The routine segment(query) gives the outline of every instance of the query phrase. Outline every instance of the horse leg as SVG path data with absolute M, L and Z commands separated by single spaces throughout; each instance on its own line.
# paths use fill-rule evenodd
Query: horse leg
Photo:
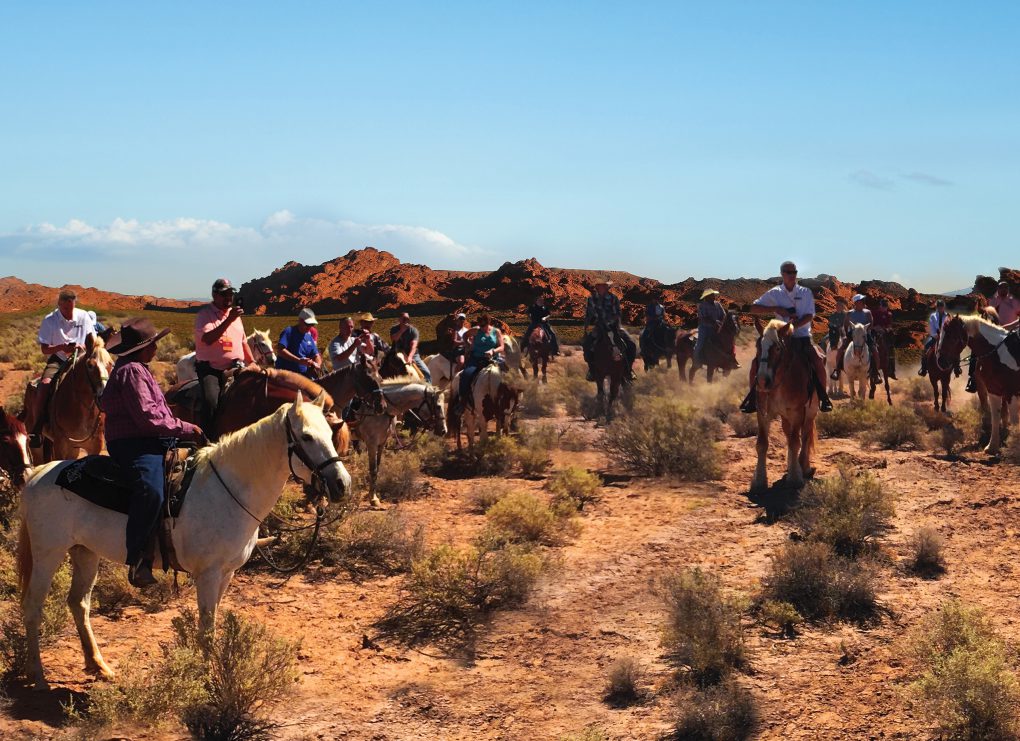
M 620 383 L 615 377 L 611 377 L 609 380 L 610 387 L 606 411 L 606 417 L 607 423 L 612 422 L 614 414 L 613 407 L 619 393 Z
M 99 564 L 99 555 L 79 544 L 69 550 L 73 570 L 72 580 L 67 602 L 73 617 L 81 644 L 85 661 L 85 671 L 90 674 L 99 675 L 108 680 L 114 679 L 114 673 L 105 662 L 98 648 L 90 622 L 90 613 L 91 595 L 97 576 Z
M 42 554 L 32 552 L 29 578 L 27 588 L 22 598 L 22 606 L 23 620 L 26 632 L 27 648 L 26 674 L 33 689 L 41 691 L 49 688 L 44 676 L 40 654 L 39 633 L 41 622 L 43 605 L 47 596 L 53 577 L 63 561 L 66 551 L 54 549 Z
M 989 400 L 991 423 L 989 443 L 983 451 L 993 455 L 998 454 L 1001 445 L 1000 430 L 1002 412 L 1001 405 L 1001 397 L 990 393 L 988 396 Z
M 229 583 L 229 576 L 225 579 L 223 574 L 214 568 L 212 568 L 193 575 L 193 579 L 196 586 L 199 617 L 199 644 L 206 652 L 210 648 L 214 637 L 218 604 L 225 589 L 225 584 Z
M 715 369 L 711 364 L 706 366 L 706 379 L 707 383 L 711 384 L 713 382 Z
M 887 398 L 887 401 L 890 406 L 892 405 L 889 377 L 887 373 L 883 373 L 884 386 Z
M 801 428 L 801 447 L 799 461 L 802 474 L 805 478 L 813 478 L 815 473 L 815 469 L 811 464 L 812 457 L 814 452 L 815 438 L 815 416 L 806 416 L 803 424 Z
M 783 417 L 782 422 L 782 428 L 786 437 L 787 449 L 787 483 L 798 488 L 802 486 L 804 482 L 802 469 L 799 462 L 801 425 L 797 425 Z
M 542 357 L 542 369 L 541 367 L 542 375 L 542 383 L 547 385 L 547 373 L 548 355 L 544 354 Z
M 751 485 L 751 492 L 768 490 L 768 483 L 766 461 L 769 444 L 769 421 L 762 410 L 764 400 L 759 400 L 759 408 L 757 413 L 758 431 L 756 444 L 757 460 L 755 471 Z
M 375 447 L 369 449 L 370 463 L 370 506 L 373 508 L 382 508 L 382 503 L 376 492 L 376 485 L 378 473 L 381 465 L 381 459 L 385 445 L 385 439 L 384 441 L 375 443 Z

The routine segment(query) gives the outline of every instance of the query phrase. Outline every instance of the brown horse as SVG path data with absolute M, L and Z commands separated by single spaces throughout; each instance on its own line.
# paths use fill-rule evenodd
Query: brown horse
M 94 335 L 88 335 L 83 350 L 75 351 L 64 370 L 56 380 L 47 405 L 47 420 L 43 430 L 43 448 L 32 459 L 42 462 L 77 458 L 80 450 L 87 454 L 99 454 L 103 446 L 102 416 L 98 404 L 98 399 L 104 389 L 114 362 L 103 341 Z M 32 382 L 26 387 L 24 403 L 26 428 L 31 429 L 35 426 L 33 396 L 40 391 Z
M 28 473 L 32 468 L 32 461 L 28 445 L 28 436 L 26 426 L 13 415 L 8 414 L 2 405 L 0 405 L 0 470 L 5 471 L 11 482 L 19 490 L 25 483 Z
M 647 373 L 651 368 L 658 367 L 660 360 L 665 359 L 667 371 L 672 368 L 672 361 L 676 351 L 675 346 L 676 331 L 664 321 L 658 321 L 650 325 L 646 325 L 639 337 L 639 353 L 644 364 L 644 369 Z
M 542 383 L 547 383 L 547 366 L 551 352 L 551 341 L 541 326 L 537 326 L 532 332 L 528 341 L 527 351 L 533 368 L 533 377 L 537 379 L 539 376 L 539 366 L 541 363 L 541 377 Z
M 795 345 L 792 324 L 773 319 L 763 330 L 757 321 L 756 326 L 761 334 L 758 355 L 752 366 L 757 386 L 757 464 L 751 486 L 752 492 L 768 489 L 766 462 L 769 443 L 769 426 L 775 417 L 780 417 L 787 444 L 787 484 L 798 488 L 815 473 L 811 461 L 816 440 L 815 419 L 819 409 L 819 398 L 813 391 L 815 370 Z
M 694 350 L 696 345 L 697 335 L 695 330 L 679 329 L 676 331 L 674 344 L 675 348 L 675 354 L 679 376 L 681 383 L 688 382 L 687 362 L 691 361 L 693 371 L 693 362 Z
M 600 324 L 595 329 L 596 336 L 592 351 L 592 373 L 597 391 L 598 410 L 605 415 L 607 423 L 613 420 L 613 405 L 617 398 L 626 373 L 626 359 L 616 340 L 615 331 Z M 608 378 L 609 384 L 608 399 L 605 386 Z
M 954 362 L 944 366 L 938 355 L 938 343 L 934 342 L 925 352 L 925 363 L 927 370 L 927 374 L 933 390 L 934 410 L 944 414 L 948 413 L 948 407 L 951 397 L 951 391 L 950 386 L 955 366 Z M 941 383 L 941 398 L 938 390 Z
M 1020 367 L 1005 345 L 1008 331 L 978 316 L 955 316 L 944 323 L 936 347 L 936 361 L 940 367 L 957 364 L 965 346 L 969 347 L 975 359 L 975 375 L 979 391 L 984 390 L 987 396 L 990 419 L 990 433 L 988 443 L 984 450 L 990 454 L 997 454 L 1001 446 L 1001 423 L 1004 408 L 1008 405 L 1010 410 L 1010 422 L 1015 426 L 1017 422 L 1016 405 L 1012 403 L 1020 394 Z
M 736 359 L 735 345 L 739 332 L 739 323 L 735 312 L 728 311 L 716 335 L 707 341 L 702 351 L 703 358 L 706 369 L 706 380 L 711 384 L 716 370 L 721 370 L 724 376 L 728 376 L 731 371 L 740 367 Z M 701 364 L 698 359 L 692 356 L 693 360 L 688 379 L 691 384 L 694 380 L 695 375 Z
M 876 352 L 875 367 L 877 373 L 881 373 L 881 382 L 884 386 L 888 404 L 892 405 L 889 379 L 892 372 L 892 347 L 893 335 L 891 330 L 873 327 L 872 331 Z M 877 384 L 875 375 L 873 375 L 870 382 L 869 398 L 874 400 Z

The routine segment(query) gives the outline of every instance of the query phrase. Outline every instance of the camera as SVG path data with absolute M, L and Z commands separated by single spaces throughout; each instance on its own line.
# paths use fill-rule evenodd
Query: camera
M 235 299 L 234 303 L 236 307 L 243 310 L 244 304 L 243 297 L 237 295 Z

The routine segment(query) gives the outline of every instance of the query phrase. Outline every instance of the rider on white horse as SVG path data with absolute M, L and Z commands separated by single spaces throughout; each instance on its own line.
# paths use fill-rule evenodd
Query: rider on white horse
M 110 352 L 119 356 L 100 400 L 100 405 L 105 415 L 105 434 L 108 454 L 128 473 L 133 492 L 127 524 L 127 550 L 128 580 L 134 586 L 141 588 L 157 583 L 152 572 L 152 560 L 144 554 L 153 529 L 158 521 L 164 497 L 164 456 L 174 439 L 204 440 L 203 431 L 195 425 L 176 418 L 170 410 L 161 390 L 147 365 L 156 355 L 157 341 L 168 333 L 168 329 L 157 331 L 150 320 L 142 318 L 127 320 L 111 341 Z
M 849 329 L 853 324 L 863 324 L 868 330 L 868 337 L 867 342 L 871 360 L 870 376 L 877 382 L 877 368 L 876 364 L 877 352 L 871 330 L 874 322 L 873 313 L 865 306 L 866 297 L 862 294 L 856 294 L 852 299 L 854 308 L 846 314 L 844 325 L 846 331 L 845 336 L 837 354 L 837 366 L 830 376 L 834 380 L 838 379 L 839 375 L 844 369 L 844 356 L 851 341 Z
M 498 328 L 491 326 L 491 318 L 487 313 L 479 316 L 478 329 L 474 334 L 471 350 L 467 357 L 465 366 L 459 377 L 459 385 L 457 397 L 457 411 L 461 411 L 467 405 L 471 403 L 470 397 L 472 381 L 481 369 L 498 358 L 500 354 L 504 352 L 504 339 L 503 334 Z

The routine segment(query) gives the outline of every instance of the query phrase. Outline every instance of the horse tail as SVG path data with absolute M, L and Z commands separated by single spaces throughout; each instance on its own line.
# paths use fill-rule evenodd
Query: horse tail
M 27 593 L 33 565 L 30 537 L 25 519 L 22 518 L 20 524 L 17 551 L 17 571 L 19 590 L 22 601 Z

